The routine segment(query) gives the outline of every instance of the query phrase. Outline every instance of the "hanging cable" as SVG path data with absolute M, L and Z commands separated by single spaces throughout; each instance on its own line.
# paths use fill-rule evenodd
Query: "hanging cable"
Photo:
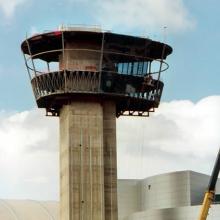
M 143 160 L 144 158 L 144 136 L 145 126 L 144 122 L 146 121 L 142 121 L 142 127 L 141 140 L 141 144 L 140 142 L 141 146 L 141 179 L 145 178 L 145 176 L 143 176 L 144 166 Z
M 166 46 L 166 42 L 165 41 L 166 39 L 165 34 L 166 32 L 165 31 L 167 27 L 164 27 L 164 41 L 162 51 L 160 63 L 160 67 L 159 70 L 157 83 L 156 92 L 158 92 L 159 84 L 159 82 L 161 74 L 162 68 L 164 57 Z

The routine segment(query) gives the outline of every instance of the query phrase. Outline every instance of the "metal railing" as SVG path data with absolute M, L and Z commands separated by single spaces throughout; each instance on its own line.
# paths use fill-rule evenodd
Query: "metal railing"
M 37 63 L 43 55 L 56 54 L 60 54 L 62 57 L 63 53 L 72 51 L 83 52 L 91 52 L 95 54 L 99 54 L 100 58 L 98 62 L 102 63 L 101 70 L 104 69 L 107 71 L 114 72 L 118 74 L 139 75 L 143 76 L 148 74 L 149 75 L 156 75 L 167 70 L 170 66 L 164 60 L 156 59 L 156 60 L 149 57 L 146 57 L 129 54 L 110 51 L 103 51 L 103 56 L 101 56 L 101 50 L 76 48 L 72 49 L 59 49 L 41 52 L 33 55 L 24 55 L 25 59 L 25 63 L 28 70 L 29 76 L 32 79 L 38 75 L 50 72 L 50 67 L 47 66 L 51 63 L 41 60 L 44 64 L 44 66 L 40 65 L 37 65 Z M 135 69 L 137 72 L 137 68 L 132 68 L 132 65 L 142 66 L 143 63 L 147 63 L 148 67 L 147 71 L 145 73 L 142 69 L 143 72 L 135 73 Z M 125 68 L 124 71 L 119 71 L 118 66 L 122 64 Z M 114 65 L 112 69 L 105 68 L 109 65 L 110 66 Z M 58 64 L 57 69 L 52 71 L 60 71 Z M 119 60 L 128 60 L 126 61 L 121 61 L 115 62 L 120 58 Z M 86 69 L 79 69 L 82 71 L 86 71 Z M 98 67 L 96 72 L 99 72 Z M 161 62 L 163 64 L 160 66 Z M 103 61 L 106 59 L 107 61 Z M 129 72 L 129 68 L 131 68 L 130 70 Z M 59 64 L 59 62 L 56 63 Z M 68 66 L 67 69 L 68 71 Z
M 104 41 L 104 36 L 102 39 L 102 45 L 99 50 L 91 48 L 65 48 L 63 31 L 62 33 L 62 44 L 60 48 L 36 53 L 32 53 L 28 39 L 26 42 L 28 49 L 28 53 L 24 54 L 25 62 L 36 100 L 38 100 L 44 97 L 59 94 L 81 93 L 92 94 L 100 94 L 120 97 L 125 99 L 128 97 L 133 100 L 146 101 L 150 103 L 157 103 L 150 106 L 156 106 L 159 104 L 163 88 L 163 84 L 160 79 L 161 73 L 167 70 L 170 66 L 162 59 L 157 59 L 132 53 L 121 52 L 105 48 Z M 65 54 L 81 54 L 92 54 L 92 58 L 96 59 L 96 69 L 89 70 L 83 65 L 78 68 L 67 64 L 65 58 Z M 45 61 L 52 57 L 54 58 L 53 62 Z M 74 58 L 70 61 L 74 62 Z

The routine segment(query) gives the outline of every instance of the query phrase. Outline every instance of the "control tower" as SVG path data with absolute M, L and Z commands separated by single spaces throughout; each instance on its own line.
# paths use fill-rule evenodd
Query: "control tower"
M 132 116 L 149 116 L 149 112 L 153 112 L 159 105 L 164 83 L 160 79 L 161 73 L 168 68 L 168 64 L 164 61 L 168 55 L 172 53 L 172 48 L 168 45 L 145 38 L 118 34 L 102 30 L 98 28 L 66 27 L 55 31 L 38 34 L 24 40 L 21 46 L 36 101 L 39 108 L 46 108 L 46 116 L 58 116 L 60 120 L 60 220 L 117 220 L 117 162 L 116 139 L 116 118 L 123 115 Z

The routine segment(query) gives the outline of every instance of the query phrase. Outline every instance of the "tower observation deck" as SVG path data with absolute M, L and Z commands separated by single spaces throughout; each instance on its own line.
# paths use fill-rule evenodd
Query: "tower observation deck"
M 149 116 L 149 113 L 159 106 L 164 84 L 161 80 L 161 73 L 168 68 L 168 64 L 164 61 L 168 55 L 172 53 L 172 48 L 168 45 L 145 38 L 118 34 L 89 28 L 63 28 L 59 30 L 35 35 L 24 40 L 21 46 L 32 87 L 38 107 L 46 109 L 47 115 L 59 116 L 60 124 L 60 220 L 117 220 L 117 163 L 116 140 L 116 118 L 122 115 L 137 116 Z
M 25 40 L 22 44 L 22 50 L 25 56 L 26 64 L 37 104 L 39 108 L 46 108 L 47 112 L 53 115 L 59 115 L 60 109 L 63 105 L 75 100 L 89 99 L 104 100 L 113 100 L 116 104 L 116 115 L 146 115 L 155 108 L 158 107 L 162 93 L 163 87 L 163 83 L 160 79 L 161 73 L 167 69 L 169 65 L 163 60 L 172 52 L 172 48 L 165 44 L 144 38 L 117 34 L 109 32 L 103 32 L 96 30 L 82 29 L 70 29 L 43 33 L 32 37 Z

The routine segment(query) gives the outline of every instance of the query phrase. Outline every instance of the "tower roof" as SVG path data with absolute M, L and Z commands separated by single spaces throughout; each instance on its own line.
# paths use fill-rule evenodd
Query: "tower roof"
M 86 42 L 93 43 L 98 45 L 102 44 L 103 35 L 104 35 L 105 43 L 110 48 L 112 52 L 116 52 L 130 55 L 148 57 L 151 59 L 166 59 L 167 56 L 172 53 L 172 48 L 168 45 L 166 45 L 160 42 L 154 41 L 148 38 L 139 37 L 127 35 L 118 34 L 109 32 L 103 32 L 99 29 L 78 28 L 74 29 L 64 29 L 35 35 L 27 39 L 22 43 L 21 48 L 24 53 L 33 56 L 33 58 L 38 58 L 44 60 L 48 62 L 52 62 L 58 61 L 60 50 L 62 47 L 62 39 L 66 38 L 65 39 L 65 43 L 70 39 L 75 42 Z M 54 51 L 50 54 L 45 54 L 44 51 Z M 28 44 L 30 45 L 31 49 L 31 54 L 29 49 Z M 165 50 L 163 51 L 164 46 L 165 46 Z M 57 53 L 55 52 L 57 49 Z

